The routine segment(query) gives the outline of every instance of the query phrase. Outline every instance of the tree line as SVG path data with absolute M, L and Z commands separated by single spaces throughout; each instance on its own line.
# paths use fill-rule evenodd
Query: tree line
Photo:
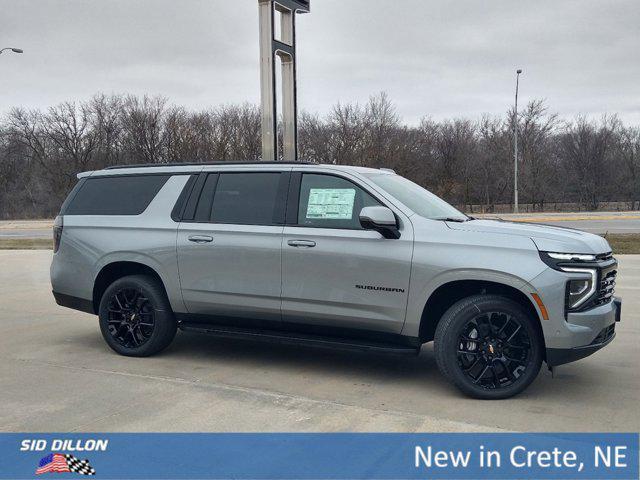
M 596 210 L 600 208 L 640 209 L 640 128 L 625 125 L 614 115 L 605 115 L 598 122 L 579 116 L 570 121 L 562 120 L 541 100 L 532 100 L 516 118 L 512 110 L 502 117 L 486 116 L 478 119 L 456 118 L 437 122 L 426 115 L 418 125 L 406 125 L 385 93 L 372 96 L 367 104 L 337 104 L 324 116 L 303 111 L 299 121 L 299 150 L 301 159 L 315 162 L 391 168 L 466 211 L 477 212 L 502 212 L 510 210 L 513 199 L 514 153 L 513 137 L 514 127 L 519 131 L 519 171 L 520 199 L 525 210 L 566 209 Z M 231 105 L 195 111 L 171 104 L 163 97 L 99 94 L 87 101 L 62 103 L 46 110 L 13 108 L 0 119 L 0 218 L 46 218 L 55 216 L 68 191 L 74 186 L 78 172 L 125 164 L 259 160 L 261 153 L 260 110 L 253 104 Z

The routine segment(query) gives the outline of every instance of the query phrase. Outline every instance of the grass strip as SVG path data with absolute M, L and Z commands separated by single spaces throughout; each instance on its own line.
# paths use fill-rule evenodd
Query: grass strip
M 53 240 L 48 238 L 0 238 L 0 250 L 49 250 L 53 248 Z

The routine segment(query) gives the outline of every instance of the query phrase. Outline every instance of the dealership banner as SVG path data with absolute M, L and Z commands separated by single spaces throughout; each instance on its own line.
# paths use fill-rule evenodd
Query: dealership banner
M 110 479 L 277 479 L 499 479 L 639 479 L 638 434 L 475 434 L 456 433 L 452 434 L 355 434 L 349 433 L 307 434 L 298 433 L 256 434 L 225 433 L 217 434 L 116 434 L 108 433 L 70 434 L 0 433 L 0 479 L 92 477 Z

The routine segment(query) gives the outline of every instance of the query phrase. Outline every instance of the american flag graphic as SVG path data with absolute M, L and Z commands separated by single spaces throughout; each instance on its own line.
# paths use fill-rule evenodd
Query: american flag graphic
M 64 473 L 73 472 L 84 475 L 95 475 L 95 471 L 90 465 L 88 460 L 80 460 L 72 455 L 68 454 L 53 453 L 46 456 L 41 459 L 35 473 L 38 475 L 48 473 Z

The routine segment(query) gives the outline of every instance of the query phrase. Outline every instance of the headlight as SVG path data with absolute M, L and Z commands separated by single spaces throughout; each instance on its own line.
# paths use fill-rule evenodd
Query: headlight
M 596 255 L 586 254 L 578 254 L 556 253 L 552 253 L 548 252 L 547 255 L 552 258 L 557 260 L 568 261 L 596 261 Z
M 585 278 L 570 279 L 567 283 L 567 307 L 570 309 L 574 309 L 578 308 L 586 302 L 596 291 L 597 277 L 597 271 L 593 269 L 571 268 L 562 267 L 562 271 L 570 273 L 580 273 L 585 275 Z

